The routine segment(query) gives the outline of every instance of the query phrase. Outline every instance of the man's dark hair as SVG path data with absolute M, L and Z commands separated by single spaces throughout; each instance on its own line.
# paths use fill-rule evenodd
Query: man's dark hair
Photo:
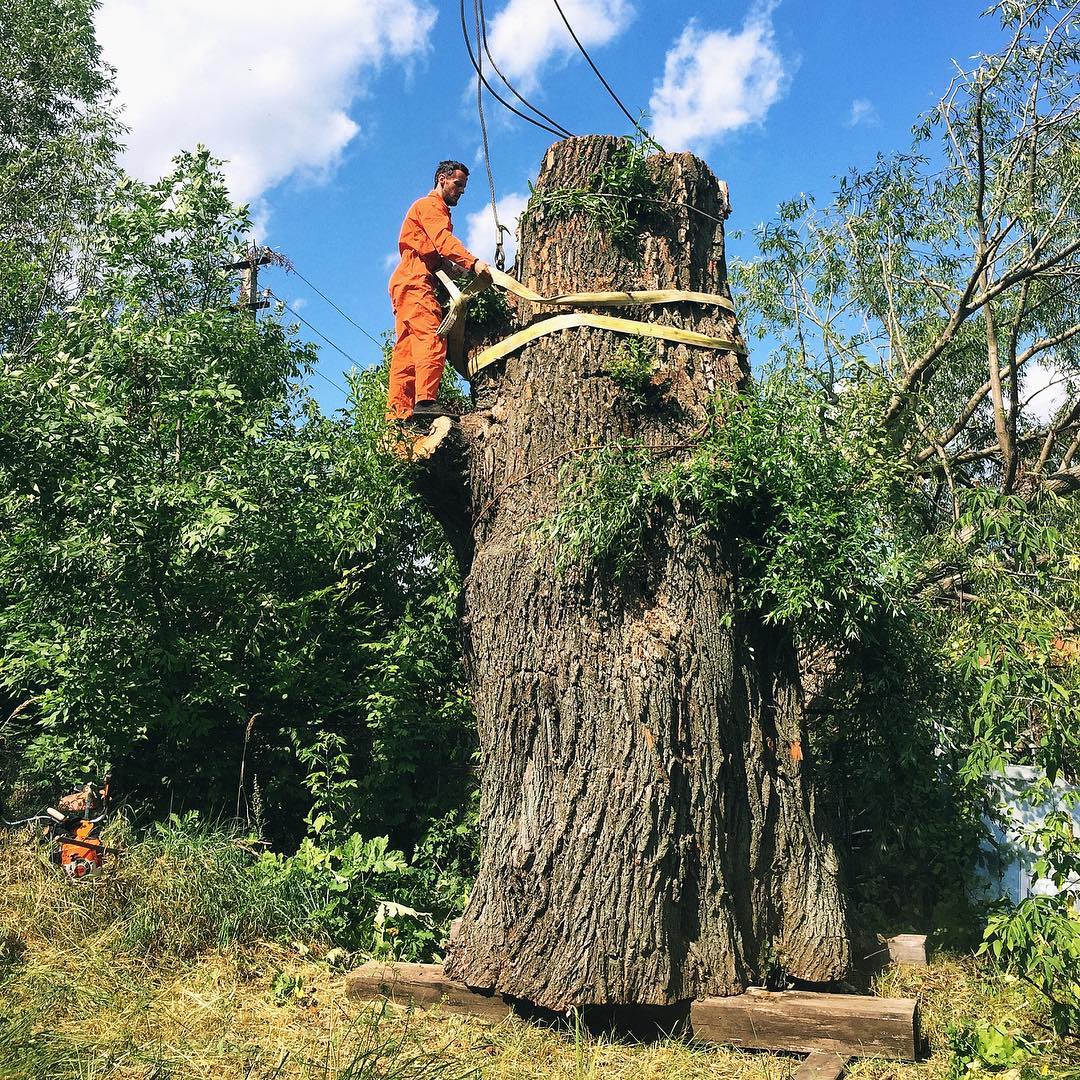
M 439 163 L 436 169 L 433 183 L 437 186 L 440 176 L 450 176 L 456 171 L 463 171 L 468 178 L 469 172 L 468 167 L 461 162 L 453 160 L 444 160 Z

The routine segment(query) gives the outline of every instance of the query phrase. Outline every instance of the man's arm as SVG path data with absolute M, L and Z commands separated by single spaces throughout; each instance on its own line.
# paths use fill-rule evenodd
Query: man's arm
M 422 200 L 418 207 L 418 217 L 421 225 L 438 254 L 452 263 L 458 269 L 475 273 L 478 277 L 485 278 L 490 282 L 490 275 L 488 266 L 467 250 L 454 235 L 451 229 L 449 211 L 440 198 Z
M 491 283 L 491 276 L 489 264 L 477 259 L 472 268 L 472 273 L 486 285 Z M 449 258 L 442 257 L 439 269 L 452 276 L 460 276 L 463 272 L 462 267 Z

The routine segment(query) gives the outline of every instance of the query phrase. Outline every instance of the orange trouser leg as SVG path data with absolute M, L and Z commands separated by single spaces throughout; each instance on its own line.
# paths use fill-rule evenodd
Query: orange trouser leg
M 396 339 L 391 359 L 387 403 L 387 420 L 406 419 L 412 414 L 415 399 L 415 369 L 412 357 L 412 338 L 409 333 L 402 306 L 395 302 L 394 306 Z
M 412 285 L 392 291 L 397 339 L 391 362 L 388 413 L 392 418 L 404 418 L 410 416 L 415 402 L 436 399 L 446 360 L 446 342 L 437 333 L 442 317 L 442 312 L 431 288 Z

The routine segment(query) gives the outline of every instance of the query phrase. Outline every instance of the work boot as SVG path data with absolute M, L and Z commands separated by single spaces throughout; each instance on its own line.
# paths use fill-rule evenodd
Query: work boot
M 440 417 L 459 418 L 460 412 L 456 407 L 430 400 L 416 402 L 410 419 L 417 421 L 430 421 Z

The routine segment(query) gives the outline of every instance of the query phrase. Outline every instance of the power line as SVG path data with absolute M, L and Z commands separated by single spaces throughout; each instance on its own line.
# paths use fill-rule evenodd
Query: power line
M 503 232 L 508 230 L 499 221 L 496 192 L 491 161 L 488 135 L 483 103 L 483 88 L 480 75 L 482 60 L 477 65 L 478 76 L 476 90 L 477 108 L 482 140 L 482 146 L 496 233 L 495 264 L 499 270 L 503 270 L 505 262 L 503 243 Z M 474 18 L 476 23 L 477 43 L 477 55 L 479 60 L 481 50 L 481 40 L 484 23 L 482 8 L 482 0 L 474 0 Z
M 275 299 L 301 323 L 332 347 L 355 366 L 359 366 L 358 362 L 333 341 L 300 315 L 280 297 L 271 292 L 270 294 Z M 349 392 L 339 384 L 324 374 L 316 366 L 312 371 L 347 397 Z
M 483 74 L 479 63 L 473 51 L 466 19 L 465 0 L 460 0 L 460 22 L 463 36 L 470 61 L 480 80 L 493 97 L 511 112 L 535 126 L 544 130 L 560 139 L 566 137 L 565 129 L 559 130 L 523 113 L 508 102 L 494 90 Z
M 477 21 L 484 52 L 487 56 L 492 68 L 510 91 L 520 102 L 541 118 L 562 131 L 565 137 L 573 137 L 573 133 L 553 119 L 525 98 L 510 82 L 499 68 L 490 50 L 486 29 L 486 16 L 484 8 L 484 0 L 474 0 L 477 8 Z M 479 58 L 479 44 L 477 52 Z
M 558 0 L 552 0 L 577 47 L 609 94 L 636 130 L 643 131 L 640 123 L 629 112 L 593 61 L 574 31 Z
M 330 298 L 292 266 L 291 271 L 353 326 L 360 331 L 382 350 L 383 343 L 358 323 L 344 311 Z

